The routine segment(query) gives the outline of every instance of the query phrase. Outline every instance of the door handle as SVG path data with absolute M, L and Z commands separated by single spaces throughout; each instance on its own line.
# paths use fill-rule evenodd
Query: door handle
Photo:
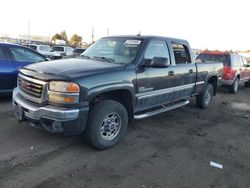
M 175 75 L 174 74 L 174 71 L 168 71 L 168 75 L 171 76 Z
M 189 73 L 193 73 L 194 72 L 192 68 L 191 70 L 190 68 Z

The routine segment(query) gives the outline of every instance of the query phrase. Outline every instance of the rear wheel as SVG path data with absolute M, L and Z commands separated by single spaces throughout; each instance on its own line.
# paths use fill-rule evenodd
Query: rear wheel
M 214 88 L 212 84 L 210 83 L 208 83 L 203 93 L 197 96 L 196 97 L 196 105 L 199 107 L 204 109 L 209 107 L 211 103 L 214 93 Z
M 87 141 L 94 147 L 101 150 L 110 148 L 111 147 L 118 143 L 125 135 L 127 130 L 128 118 L 128 114 L 126 108 L 120 103 L 116 101 L 112 100 L 104 100 L 93 106 L 90 112 L 88 120 L 88 125 L 85 134 Z
M 229 87 L 229 92 L 232 93 L 237 93 L 239 85 L 239 79 L 240 78 L 236 77 L 233 84 L 230 86 Z

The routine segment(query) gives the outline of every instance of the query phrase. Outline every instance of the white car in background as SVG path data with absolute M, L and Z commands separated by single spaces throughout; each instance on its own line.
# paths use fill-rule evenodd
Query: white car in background
M 74 49 L 68 46 L 56 46 L 52 47 L 53 52 L 59 53 L 61 56 L 72 56 L 73 55 L 73 51 Z
M 51 47 L 48 45 L 42 45 L 34 44 L 30 44 L 26 46 L 29 47 L 29 48 L 38 52 L 48 58 L 55 59 L 60 59 L 61 57 L 60 53 L 54 52 L 53 52 Z

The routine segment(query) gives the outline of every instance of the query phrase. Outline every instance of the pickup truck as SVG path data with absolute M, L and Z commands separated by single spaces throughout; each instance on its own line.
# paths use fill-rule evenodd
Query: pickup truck
M 187 105 L 190 97 L 196 97 L 197 106 L 201 108 L 207 108 L 211 103 L 213 97 L 216 93 L 217 87 L 221 82 L 223 65 L 220 63 L 209 63 L 195 64 L 188 41 L 177 39 L 153 36 L 114 36 L 102 38 L 89 47 L 78 59 L 67 59 L 33 64 L 20 69 L 18 79 L 18 86 L 13 92 L 13 102 L 16 117 L 20 120 L 25 120 L 35 127 L 41 128 L 54 133 L 73 135 L 82 133 L 88 142 L 97 149 L 106 149 L 111 147 L 118 143 L 125 135 L 128 123 L 136 119 L 141 119 L 155 115 L 173 109 Z

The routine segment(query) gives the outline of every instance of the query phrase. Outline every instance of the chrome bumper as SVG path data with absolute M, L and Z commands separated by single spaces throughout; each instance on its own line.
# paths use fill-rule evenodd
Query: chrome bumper
M 48 119 L 58 121 L 67 121 L 77 119 L 79 116 L 80 109 L 69 109 L 60 107 L 56 107 L 51 105 L 48 105 L 41 107 L 36 106 L 26 102 L 19 94 L 18 92 L 18 88 L 15 88 L 13 91 L 12 101 L 14 108 L 17 108 L 18 107 L 22 109 L 24 117 L 27 117 L 33 120 L 38 120 L 38 121 L 42 119 Z

